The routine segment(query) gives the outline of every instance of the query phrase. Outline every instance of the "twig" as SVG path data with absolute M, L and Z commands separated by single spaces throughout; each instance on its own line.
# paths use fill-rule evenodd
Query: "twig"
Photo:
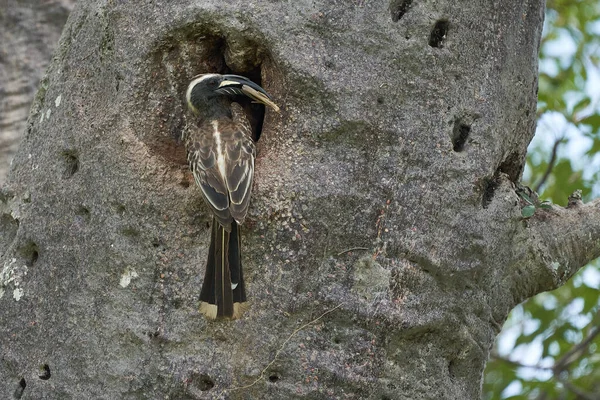
M 531 368 L 541 370 L 551 370 L 555 379 L 564 385 L 566 389 L 572 392 L 584 400 L 593 400 L 597 399 L 596 394 L 586 392 L 561 377 L 561 373 L 568 368 L 571 364 L 579 359 L 589 345 L 600 333 L 600 327 L 595 326 L 591 331 L 587 337 L 568 351 L 557 361 L 551 367 L 546 367 L 539 365 L 526 365 L 500 356 L 496 353 L 492 353 L 491 357 L 509 364 L 515 367 L 526 368 Z M 544 391 L 537 400 L 546 399 Z
M 520 363 L 521 362 L 511 360 L 501 356 L 496 353 L 492 353 L 490 358 L 504 362 L 511 365 L 515 367 L 524 368 L 528 368 L 542 370 L 548 370 L 552 371 L 554 369 L 554 365 L 546 367 L 538 364 L 534 365 L 528 365 Z
M 554 375 L 557 376 L 571 364 L 580 358 L 583 353 L 583 351 L 594 339 L 594 338 L 600 334 L 600 327 L 593 327 L 589 335 L 582 341 L 576 345 L 572 348 L 559 359 L 554 365 Z
M 538 364 L 534 365 L 528 365 L 502 357 L 496 353 L 491 353 L 491 358 L 510 364 L 516 367 L 529 368 L 543 370 L 551 370 L 558 379 L 559 374 L 567 368 L 574 362 L 579 359 L 582 354 L 584 349 L 600 334 L 600 327 L 594 327 L 589 335 L 582 341 L 573 347 L 551 366 L 546 367 Z
M 550 175 L 556 161 L 557 155 L 557 150 L 560 143 L 564 140 L 564 135 L 562 137 L 556 140 L 553 147 L 550 160 L 549 160 L 547 168 L 544 174 L 538 183 L 535 187 L 535 192 L 538 193 Z
M 279 356 L 288 342 L 299 332 L 311 325 L 315 323 L 327 315 L 339 308 L 344 304 L 342 302 L 333 308 L 326 311 L 316 318 L 294 330 L 286 339 L 282 344 L 275 354 L 273 358 L 261 372 L 258 378 L 255 379 L 252 383 L 242 386 L 225 389 L 219 394 L 217 398 L 219 398 L 227 391 L 235 391 L 240 390 L 247 389 L 255 385 L 260 381 L 264 379 L 265 373 L 278 359 Z
M 562 379 L 557 376 L 557 380 L 561 382 L 568 390 L 572 392 L 578 396 L 578 399 L 587 400 L 597 400 L 598 398 L 595 394 L 586 392 L 579 388 L 574 385 L 568 381 Z
M 337 254 L 337 256 L 340 256 L 346 253 L 356 250 L 369 250 L 368 248 L 364 247 L 354 247 L 343 251 Z

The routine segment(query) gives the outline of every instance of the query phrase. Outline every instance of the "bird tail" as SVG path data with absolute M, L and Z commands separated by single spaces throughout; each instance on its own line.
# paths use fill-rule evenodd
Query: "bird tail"
M 200 306 L 199 311 L 209 319 L 224 318 L 236 319 L 241 317 L 247 306 L 241 259 L 241 245 L 240 226 L 234 220 L 231 224 L 230 231 L 225 228 L 213 217 L 211 239 L 205 275 L 200 296 Z

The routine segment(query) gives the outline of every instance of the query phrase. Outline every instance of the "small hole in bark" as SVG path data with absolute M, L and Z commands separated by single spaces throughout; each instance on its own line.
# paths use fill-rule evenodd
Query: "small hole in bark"
M 121 74 L 117 74 L 116 77 L 116 81 L 115 88 L 117 92 L 120 90 L 120 83 L 123 79 L 123 75 L 122 77 Z
M 338 337 L 334 337 L 333 339 L 333 343 L 338 344 L 342 343 L 341 342 L 341 339 Z
M 498 186 L 497 177 L 487 178 L 484 180 L 483 189 L 482 204 L 483 208 L 487 208 L 491 202 L 494 196 L 495 190 Z
M 181 187 L 185 188 L 189 188 L 190 184 L 190 180 L 188 180 L 185 176 L 179 183 Z
M 49 380 L 51 376 L 51 374 L 50 369 L 48 364 L 43 364 L 40 368 L 40 373 L 39 378 L 43 380 Z
M 184 303 L 182 299 L 175 299 L 172 301 L 172 305 L 174 309 L 180 309 L 183 305 Z
M 123 236 L 130 237 L 139 237 L 141 233 L 140 232 L 138 229 L 132 226 L 125 226 L 121 228 L 120 231 Z
M 82 206 L 81 206 L 77 209 L 76 214 L 76 215 L 82 218 L 85 222 L 89 222 L 90 218 L 90 212 L 86 207 Z
M 437 48 L 443 48 L 443 42 L 446 38 L 448 32 L 449 26 L 449 21 L 445 20 L 438 20 L 434 26 L 431 32 L 429 40 L 429 46 Z
M 21 378 L 21 379 L 18 383 L 18 385 L 13 394 L 13 398 L 16 399 L 21 399 L 23 395 L 24 391 L 26 387 L 26 382 L 25 378 Z
M 269 376 L 269 381 L 273 383 L 275 383 L 279 381 L 280 379 L 280 377 L 278 373 L 271 373 Z
M 39 250 L 37 245 L 32 241 L 30 241 L 22 247 L 20 249 L 21 256 L 25 259 L 25 263 L 28 267 L 32 267 L 37 261 L 39 257 Z
M 204 374 L 200 376 L 200 378 L 199 387 L 201 391 L 207 391 L 213 388 L 215 385 L 214 381 L 208 375 Z
M 390 9 L 391 17 L 393 22 L 398 22 L 404 15 L 408 10 L 412 4 L 412 0 L 392 0 L 390 3 Z
M 449 375 L 451 378 L 455 378 L 455 373 L 454 371 L 455 367 L 454 362 L 455 361 L 451 360 L 448 365 L 448 371 Z
M 37 262 L 39 255 L 38 251 L 34 250 L 31 255 L 30 262 L 31 265 L 35 264 L 35 262 Z
M 124 205 L 120 204 L 114 204 L 116 213 L 122 216 L 123 216 L 126 210 L 126 207 Z
M 78 171 L 79 167 L 79 161 L 78 156 L 76 151 L 72 150 L 65 150 L 62 154 L 64 166 L 63 175 L 64 178 L 67 179 L 71 177 Z
M 454 124 L 452 141 L 453 143 L 453 150 L 456 152 L 461 152 L 463 151 L 471 130 L 471 127 L 463 122 L 459 118 Z
M 518 182 L 519 178 L 524 167 L 525 157 L 520 155 L 517 151 L 508 155 L 499 167 L 497 171 L 507 174 L 512 182 Z
M 388 396 L 384 395 L 381 397 L 381 400 L 390 400 L 392 399 Z
M 380 104 L 384 104 L 384 98 L 382 97 L 378 97 L 377 99 L 377 103 Z

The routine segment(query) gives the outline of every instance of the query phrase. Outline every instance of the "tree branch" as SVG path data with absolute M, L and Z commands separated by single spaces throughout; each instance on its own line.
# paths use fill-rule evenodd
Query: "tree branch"
M 592 400 L 597 398 L 596 394 L 586 392 L 576 386 L 566 379 L 562 378 L 560 373 L 565 370 L 574 362 L 579 359 L 585 350 L 589 345 L 600 333 L 600 327 L 592 327 L 590 334 L 582 341 L 573 347 L 551 366 L 543 366 L 538 364 L 532 365 L 528 365 L 502 357 L 495 352 L 490 355 L 491 358 L 507 363 L 516 368 L 528 368 L 547 371 L 552 371 L 554 379 L 563 384 L 566 389 L 572 392 L 584 400 Z M 546 394 L 542 394 L 538 399 L 539 400 L 546 398 Z
M 519 278 L 522 282 L 524 278 L 536 286 L 528 289 L 534 292 L 524 295 L 527 297 L 543 291 L 555 289 L 566 281 L 585 265 L 600 256 L 600 199 L 597 199 L 585 205 L 579 201 L 570 202 L 569 206 L 565 208 L 554 206 L 549 210 L 539 210 L 528 222 L 529 238 L 530 236 L 529 251 L 534 257 L 534 261 L 525 273 L 529 276 Z
M 511 360 L 507 358 L 503 357 L 498 354 L 494 352 L 495 353 L 491 353 L 490 358 L 496 360 L 501 361 L 512 366 L 516 368 L 525 368 L 541 370 L 548 371 L 552 371 L 555 367 L 554 365 L 550 366 L 543 366 L 538 364 L 532 365 L 523 364 L 517 361 Z
M 563 142 L 564 136 L 555 141 L 547 168 L 544 174 L 534 189 L 536 193 L 539 193 L 541 188 L 544 184 L 551 173 L 556 161 L 557 155 L 558 146 Z
M 600 328 L 596 326 L 597 327 L 593 327 L 589 335 L 583 340 L 572 348 L 566 353 L 555 363 L 554 368 L 554 373 L 556 377 L 564 370 L 570 366 L 574 362 L 580 358 L 584 351 L 600 332 Z
M 555 375 L 557 380 L 562 383 L 565 387 L 565 388 L 574 393 L 577 395 L 579 399 L 586 400 L 597 400 L 597 395 L 590 393 L 586 392 L 574 385 L 570 382 L 566 380 L 560 378 L 560 376 L 556 375 Z

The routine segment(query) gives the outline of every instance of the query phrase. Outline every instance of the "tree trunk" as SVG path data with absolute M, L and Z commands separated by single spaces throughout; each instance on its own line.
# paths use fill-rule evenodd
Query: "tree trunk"
M 54 60 L 32 107 L 26 133 L 3 192 L 1 208 L 2 237 L 0 393 L 20 398 L 175 399 L 218 398 L 290 399 L 294 398 L 475 399 L 480 396 L 481 378 L 491 345 L 510 309 L 527 297 L 558 286 L 600 252 L 600 204 L 573 203 L 570 208 L 539 209 L 529 220 L 521 216 L 522 201 L 516 191 L 535 124 L 537 53 L 543 18 L 543 1 L 466 2 L 401 0 L 285 2 L 214 1 L 124 2 L 82 0 L 70 16 Z M 267 110 L 259 142 L 254 190 L 248 218 L 242 228 L 243 260 L 251 309 L 242 320 L 208 322 L 198 313 L 197 306 L 210 235 L 210 214 L 188 170 L 180 136 L 193 117 L 185 111 L 184 91 L 192 76 L 205 72 L 230 72 L 248 76 L 263 86 L 283 109 L 279 115 Z
M 42 2 L 38 0 L 0 0 L 0 169 L 0 184 L 4 183 L 12 159 L 16 151 L 26 125 L 27 116 L 36 90 L 58 40 L 67 17 L 73 6 L 74 0 L 46 0 Z

